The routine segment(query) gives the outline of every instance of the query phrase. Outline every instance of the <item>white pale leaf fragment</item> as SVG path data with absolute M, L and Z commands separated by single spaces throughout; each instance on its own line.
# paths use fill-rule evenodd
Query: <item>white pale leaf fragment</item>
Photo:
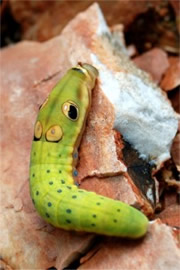
M 118 72 L 114 72 L 108 69 L 104 64 L 99 61 L 97 56 L 92 54 L 91 57 L 94 64 L 99 70 L 99 77 L 101 86 L 104 93 L 112 104 L 114 105 L 115 115 L 114 128 L 118 130 L 124 137 L 130 143 L 138 150 L 142 157 L 146 158 L 148 160 L 154 160 L 159 165 L 170 157 L 170 147 L 173 139 L 177 131 L 178 121 L 174 111 L 166 97 L 162 92 L 161 89 L 132 73 Z

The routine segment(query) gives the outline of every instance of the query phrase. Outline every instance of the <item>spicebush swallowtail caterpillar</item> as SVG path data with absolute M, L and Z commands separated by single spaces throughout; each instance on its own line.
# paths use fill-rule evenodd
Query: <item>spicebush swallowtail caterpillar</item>
M 91 102 L 92 89 L 94 88 L 98 72 L 96 68 L 88 64 L 80 64 L 75 67 L 70 69 L 62 79 L 57 84 L 41 107 L 35 124 L 34 133 L 34 139 L 32 144 L 30 168 L 30 191 L 32 199 L 36 209 L 43 219 L 54 226 L 68 230 L 84 231 L 113 236 L 117 236 L 133 238 L 137 238 L 142 236 L 146 233 L 148 225 L 148 220 L 145 215 L 136 209 L 122 202 L 98 195 L 96 193 L 86 191 L 77 187 L 75 183 L 75 179 L 77 175 L 76 166 L 78 158 L 77 150 L 84 130 L 88 113 L 90 108 Z

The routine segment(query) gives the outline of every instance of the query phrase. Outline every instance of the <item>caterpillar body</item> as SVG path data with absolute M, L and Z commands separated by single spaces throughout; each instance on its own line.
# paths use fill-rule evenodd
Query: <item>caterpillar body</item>
M 148 225 L 148 220 L 144 214 L 132 207 L 122 202 L 101 196 L 93 192 L 89 192 L 79 188 L 75 183 L 75 179 L 77 175 L 76 166 L 78 158 L 77 150 L 85 127 L 87 117 L 91 103 L 91 94 L 95 84 L 98 73 L 96 68 L 88 64 L 80 64 L 69 70 L 53 89 L 49 96 L 41 107 L 35 124 L 34 133 L 34 139 L 32 144 L 30 168 L 30 191 L 33 203 L 36 209 L 43 219 L 54 226 L 68 230 L 84 231 L 113 236 L 117 236 L 133 238 L 137 238 L 142 236 L 146 233 Z

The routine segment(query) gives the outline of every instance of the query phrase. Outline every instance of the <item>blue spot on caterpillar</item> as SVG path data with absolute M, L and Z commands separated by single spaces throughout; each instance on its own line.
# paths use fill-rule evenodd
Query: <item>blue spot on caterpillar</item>
M 76 180 L 77 172 L 75 168 L 77 163 L 77 151 L 85 126 L 86 121 L 91 102 L 91 92 L 95 85 L 98 72 L 94 67 L 88 64 L 81 64 L 74 68 L 70 69 L 67 73 L 53 89 L 49 96 L 41 107 L 35 124 L 34 133 L 34 139 L 32 144 L 30 168 L 30 192 L 35 207 L 40 215 L 49 223 L 57 227 L 69 230 L 84 231 L 113 236 L 137 238 L 142 236 L 147 232 L 148 220 L 141 212 L 130 206 L 122 202 L 104 197 L 78 188 Z
M 73 176 L 76 177 L 78 176 L 78 171 L 76 170 L 73 171 Z

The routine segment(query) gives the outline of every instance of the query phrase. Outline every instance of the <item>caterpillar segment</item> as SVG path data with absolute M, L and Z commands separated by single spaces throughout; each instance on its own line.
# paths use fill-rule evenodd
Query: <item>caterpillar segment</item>
M 68 230 L 84 231 L 112 236 L 116 236 L 134 238 L 142 237 L 146 232 L 148 227 L 148 220 L 145 215 L 136 209 L 122 202 L 98 195 L 93 192 L 86 191 L 77 187 L 75 179 L 77 175 L 76 165 L 78 158 L 77 150 L 86 124 L 86 121 L 91 104 L 92 91 L 95 85 L 98 72 L 96 68 L 88 64 L 80 64 L 75 67 L 71 68 L 52 90 L 49 96 L 41 107 L 35 124 L 34 133 L 34 139 L 32 144 L 30 168 L 30 191 L 33 203 L 36 209 L 43 219 L 54 226 Z

